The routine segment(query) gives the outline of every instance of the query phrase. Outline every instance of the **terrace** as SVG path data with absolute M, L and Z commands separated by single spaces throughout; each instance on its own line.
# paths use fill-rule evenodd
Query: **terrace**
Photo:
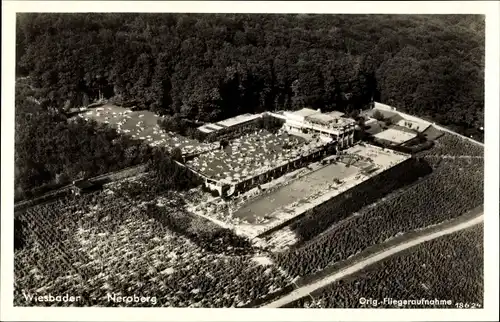
M 228 183 L 240 182 L 266 172 L 274 168 L 287 163 L 303 155 L 319 149 L 326 144 L 320 140 L 316 140 L 308 142 L 301 138 L 285 133 L 273 134 L 261 129 L 261 131 L 255 133 L 243 136 L 232 141 L 231 145 L 224 150 L 212 151 L 202 155 L 192 160 L 187 162 L 187 166 L 214 180 L 227 182 Z
M 306 121 L 309 121 L 313 123 L 317 123 L 325 126 L 329 126 L 329 125 L 337 120 L 337 119 L 332 116 L 325 114 L 320 113 L 316 113 L 305 118 Z
M 234 229 L 237 233 L 251 238 L 262 237 L 307 211 L 349 190 L 371 178 L 410 158 L 408 155 L 390 150 L 386 150 L 372 145 L 364 144 L 348 148 L 342 155 L 334 157 L 339 161 L 325 165 L 320 162 L 312 169 L 305 168 L 298 174 L 285 180 L 276 187 L 269 189 L 267 193 L 253 192 L 247 196 L 227 202 L 220 199 L 214 199 L 201 207 L 192 207 L 192 211 L 225 227 Z M 277 236 L 275 242 L 282 243 L 282 236 Z
M 374 109 L 370 109 L 363 112 L 362 115 L 372 117 L 375 112 L 377 112 L 383 116 L 386 119 L 390 120 L 392 124 L 394 124 L 421 132 L 425 130 L 430 124 L 429 122 L 413 116 L 397 111 L 393 108 L 387 105 L 376 102 L 375 103 Z
M 396 128 L 395 127 L 391 127 L 386 130 L 381 132 L 374 135 L 374 138 L 381 140 L 390 142 L 396 144 L 402 144 L 416 137 L 416 134 L 408 131 L 404 131 Z
M 359 156 L 363 160 L 368 161 L 373 164 L 379 169 L 386 169 L 396 165 L 410 158 L 410 155 L 391 150 L 381 148 L 373 145 L 364 144 L 354 146 L 346 150 L 346 154 L 353 154 Z
M 190 139 L 181 136 L 172 132 L 165 132 L 157 123 L 160 117 L 149 111 L 132 111 L 129 109 L 107 104 L 109 105 L 90 110 L 78 116 L 87 120 L 92 119 L 100 123 L 108 124 L 114 128 L 120 133 L 126 134 L 130 136 L 134 139 L 140 139 L 152 146 L 163 146 L 170 150 L 176 148 L 180 148 L 184 156 L 199 153 L 214 149 L 217 145 L 203 143 Z
M 210 133 L 216 131 L 218 131 L 224 128 L 224 127 L 214 124 L 209 123 L 202 126 L 198 127 L 198 130 L 205 133 Z
M 339 118 L 344 117 L 345 113 L 338 111 L 332 111 L 324 113 L 325 114 L 335 118 Z
M 306 108 L 292 112 L 285 112 L 284 115 L 286 118 L 288 124 L 294 127 L 303 128 L 308 128 L 313 130 L 322 132 L 325 131 L 332 134 L 339 135 L 343 132 L 354 129 L 355 123 L 354 119 L 342 117 L 344 114 L 336 111 L 328 113 L 322 113 L 319 111 Z
M 354 126 L 355 122 L 353 119 L 341 117 L 333 116 L 329 114 L 322 114 L 318 113 L 318 114 L 313 115 L 306 118 L 306 124 L 318 124 L 326 127 L 332 129 L 340 129 L 345 127 Z

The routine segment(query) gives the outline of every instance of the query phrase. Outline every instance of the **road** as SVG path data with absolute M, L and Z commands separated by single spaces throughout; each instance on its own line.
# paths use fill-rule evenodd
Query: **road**
M 32 199 L 24 200 L 18 202 L 14 204 L 14 211 L 18 211 L 33 207 L 51 203 L 59 199 L 63 196 L 68 195 L 64 193 L 69 193 L 71 188 L 73 184 L 68 184 L 64 186 L 47 192 L 42 195 Z M 86 180 L 97 182 L 109 180 L 111 181 L 105 183 L 119 180 L 146 173 L 147 167 L 145 163 L 133 166 L 111 172 L 105 173 L 88 179 Z M 113 178 L 114 175 L 117 178 Z
M 451 226 L 446 227 L 441 230 L 428 233 L 403 242 L 395 246 L 375 254 L 353 264 L 339 271 L 334 272 L 318 281 L 305 285 L 293 291 L 285 296 L 263 306 L 261 307 L 276 308 L 280 307 L 306 296 L 315 291 L 345 277 L 355 273 L 367 267 L 405 250 L 417 245 L 437 238 L 446 235 L 465 229 L 480 223 L 484 220 L 484 213 L 482 212 L 476 216 L 464 222 L 461 222 Z

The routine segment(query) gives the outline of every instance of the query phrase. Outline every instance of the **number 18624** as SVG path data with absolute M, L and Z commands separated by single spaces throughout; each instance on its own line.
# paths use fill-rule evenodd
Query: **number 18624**
M 456 308 L 461 309 L 475 309 L 482 308 L 482 305 L 478 303 L 458 302 L 456 302 L 455 305 Z

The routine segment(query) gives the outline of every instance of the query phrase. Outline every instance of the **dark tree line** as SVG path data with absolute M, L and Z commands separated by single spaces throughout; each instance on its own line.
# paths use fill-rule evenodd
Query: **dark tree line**
M 47 191 L 67 184 L 76 179 L 93 177 L 97 175 L 122 169 L 131 166 L 148 162 L 149 168 L 154 174 L 158 182 L 169 189 L 187 189 L 198 183 L 194 175 L 173 161 L 181 159 L 180 151 L 175 149 L 170 154 L 164 149 L 152 147 L 122 135 L 104 124 L 99 124 L 95 121 L 87 122 L 80 118 L 69 118 L 63 113 L 59 113 L 52 109 L 44 109 L 43 104 L 39 105 L 31 99 L 33 91 L 19 85 L 16 90 L 15 158 L 15 194 L 16 200 L 35 197 Z
M 481 134 L 477 129 L 484 125 L 484 18 L 480 16 L 328 15 L 168 14 L 102 14 L 28 13 L 18 15 L 16 31 L 18 85 L 16 95 L 16 196 L 30 196 L 32 190 L 64 183 L 76 177 L 104 173 L 151 159 L 150 149 L 119 135 L 105 126 L 79 121 L 69 121 L 63 112 L 107 97 L 119 104 L 132 104 L 170 117 L 164 125 L 193 138 L 193 125 L 201 121 L 215 121 L 242 113 L 284 109 L 296 109 L 306 106 L 325 109 L 337 109 L 350 113 L 369 105 L 372 98 L 391 104 L 404 111 L 424 116 L 468 134 Z M 172 177 L 182 177 L 180 172 Z M 168 169 L 176 169 L 175 163 Z
M 44 14 L 19 14 L 17 22 L 17 69 L 19 75 L 31 75 L 40 96 L 49 101 L 50 105 L 62 108 L 84 105 L 101 97 L 112 98 L 118 103 L 135 101 L 139 107 L 149 109 L 163 115 L 177 115 L 194 120 L 213 121 L 247 112 L 305 107 L 342 110 L 347 112 L 367 106 L 372 97 L 409 112 L 428 117 L 464 132 L 483 126 L 484 58 L 484 17 L 469 15 L 411 15 L 295 15 L 247 14 L 123 14 L 113 13 L 73 14 Z

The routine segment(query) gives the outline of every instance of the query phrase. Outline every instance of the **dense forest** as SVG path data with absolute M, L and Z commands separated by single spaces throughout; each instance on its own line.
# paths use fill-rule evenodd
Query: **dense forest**
M 16 97 L 16 197 L 21 198 L 36 195 L 36 189 L 48 189 L 76 178 L 98 174 L 151 160 L 154 152 L 148 147 L 123 137 L 105 126 L 81 121 L 69 122 L 65 112 L 105 98 L 117 104 L 129 104 L 170 117 L 164 120 L 215 121 L 242 113 L 308 107 L 354 112 L 369 105 L 372 99 L 393 105 L 401 110 L 431 119 L 477 139 L 483 138 L 480 129 L 484 124 L 484 17 L 471 15 L 408 16 L 404 15 L 324 15 L 214 14 L 23 13 L 17 16 L 16 59 L 17 78 Z M 173 167 L 158 169 L 175 178 L 184 176 L 174 163 L 168 162 Z
M 154 173 L 155 185 L 161 187 L 179 190 L 190 188 L 197 180 L 191 172 L 173 162 L 179 158 L 180 151 L 176 148 L 169 154 L 165 149 L 158 147 L 154 148 L 141 142 L 119 134 L 116 130 L 94 121 L 87 122 L 79 118 L 69 118 L 65 114 L 53 109 L 45 109 L 32 97 L 33 91 L 28 86 L 17 85 L 16 90 L 15 156 L 15 200 L 35 197 L 47 191 L 67 184 L 73 180 L 81 178 L 86 178 L 144 163 L 148 163 L 148 169 Z
M 202 121 L 212 121 L 246 112 L 281 109 L 294 109 L 306 106 L 349 111 L 367 106 L 372 97 L 407 112 L 429 118 L 469 135 L 480 135 L 478 129 L 484 125 L 484 17 L 476 15 L 319 15 L 235 14 L 125 14 L 119 13 L 65 14 L 28 13 L 17 15 L 17 76 L 30 76 L 43 106 L 64 109 L 87 104 L 101 97 L 112 99 L 118 103 L 132 101 L 140 107 L 165 115 L 176 115 Z
M 143 162 L 149 153 L 149 147 L 130 140 L 104 125 L 100 125 L 94 122 L 87 123 L 81 119 L 69 122 L 67 116 L 51 109 L 45 110 L 33 100 L 29 89 L 18 86 L 16 93 L 15 155 L 15 190 L 16 199 L 35 196 L 49 189 L 66 184 L 72 180 L 119 169 Z

